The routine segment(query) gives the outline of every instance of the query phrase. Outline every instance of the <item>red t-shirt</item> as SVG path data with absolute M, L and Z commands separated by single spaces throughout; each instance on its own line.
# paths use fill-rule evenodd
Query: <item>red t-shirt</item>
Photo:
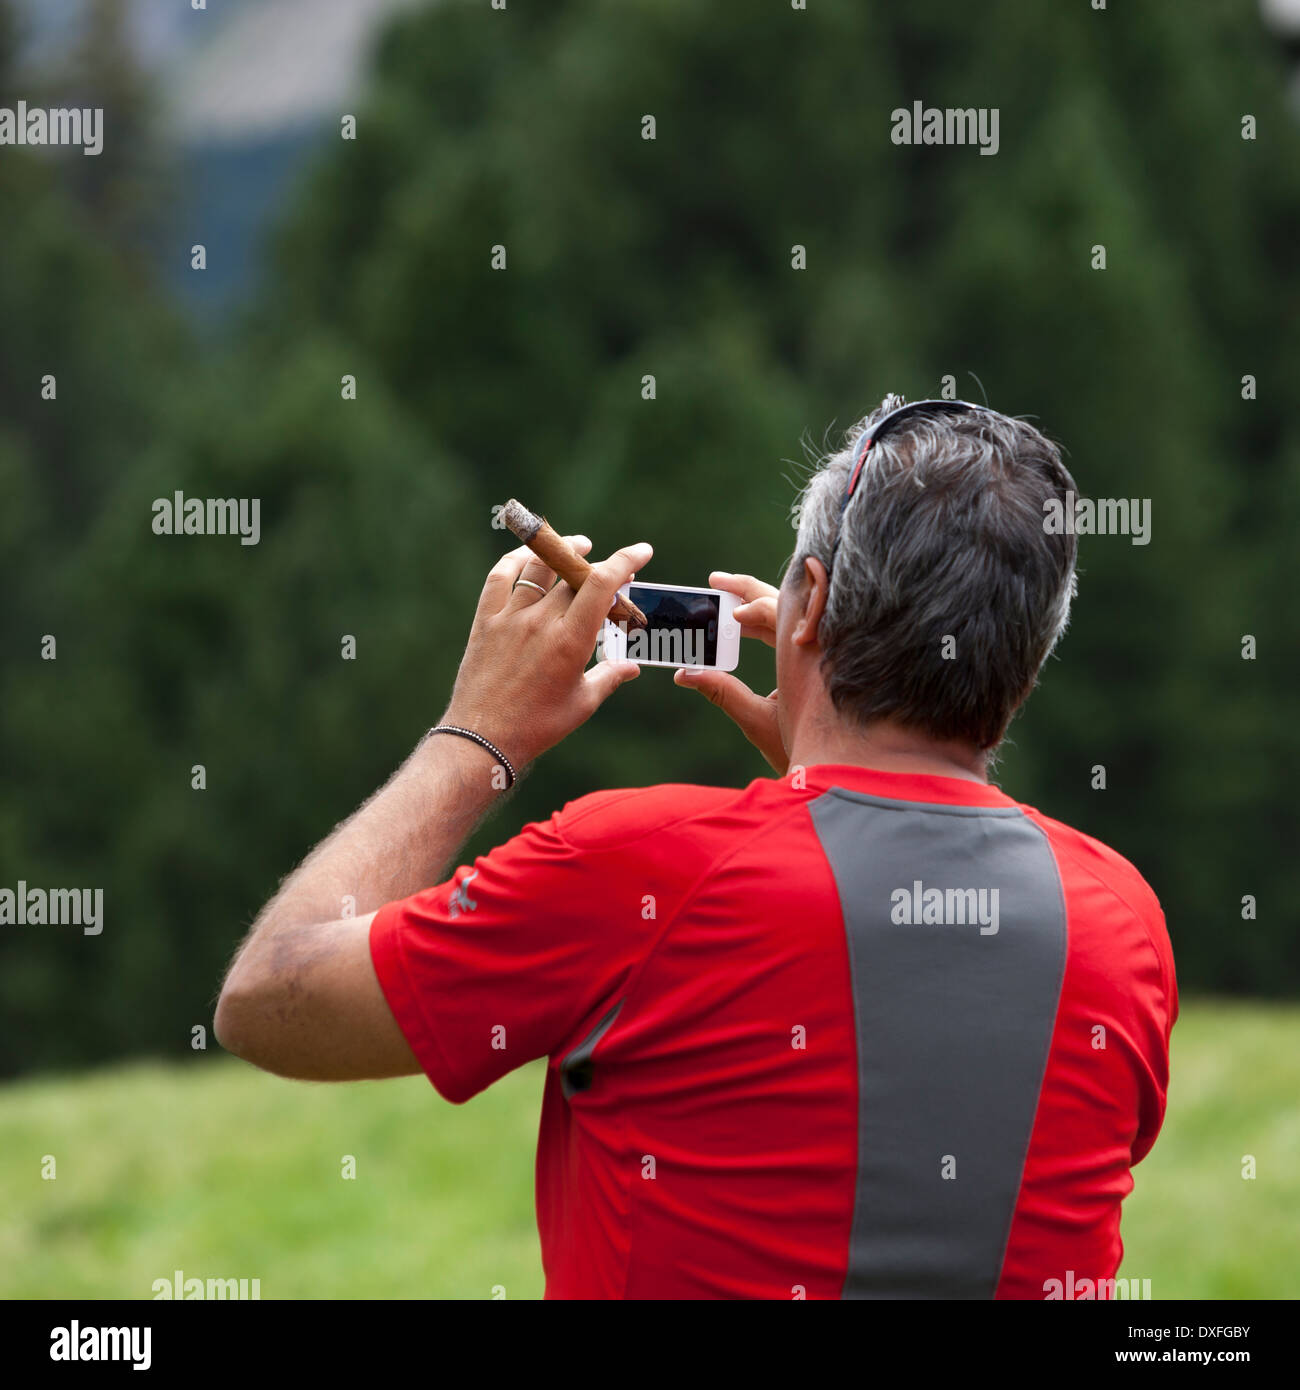
M 1120 1205 L 1163 1120 L 1176 989 L 1171 949 L 1158 901 L 1136 870 L 1112 850 L 979 782 L 826 764 L 736 790 L 672 784 L 588 795 L 455 873 L 450 881 L 380 909 L 371 928 L 372 960 L 394 1016 L 436 1090 L 458 1104 L 531 1059 L 549 1058 L 536 1165 L 537 1208 L 547 1297 L 1013 1297 L 1074 1296 L 1114 1277 L 1121 1257 Z

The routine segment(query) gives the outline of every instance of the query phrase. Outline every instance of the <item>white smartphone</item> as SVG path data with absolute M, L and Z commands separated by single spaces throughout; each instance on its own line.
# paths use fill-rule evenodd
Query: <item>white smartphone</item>
M 644 583 L 634 580 L 619 590 L 647 616 L 648 628 L 627 630 L 624 626 L 606 622 L 603 637 L 604 656 L 608 660 L 628 659 L 643 665 L 670 667 L 701 667 L 731 672 L 739 663 L 740 625 L 732 615 L 740 600 L 733 594 L 707 588 Z

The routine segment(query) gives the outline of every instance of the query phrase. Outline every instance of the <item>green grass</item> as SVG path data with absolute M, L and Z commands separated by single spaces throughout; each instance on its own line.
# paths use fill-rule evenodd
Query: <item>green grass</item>
M 1237 1004 L 1187 1000 L 1172 1037 L 1170 1099 L 1164 1127 L 1150 1155 L 1134 1169 L 1135 1189 L 1125 1203 L 1122 1224 L 1125 1252 L 1122 1275 L 1151 1279 L 1153 1298 L 1286 1299 L 1300 1298 L 1300 1007 L 1257 1003 Z M 1245 1156 L 1254 1156 L 1256 1178 L 1243 1178 Z
M 25 1082 L 0 1089 L 0 1297 L 153 1297 L 152 1282 L 181 1269 L 187 1277 L 261 1279 L 261 1297 L 490 1298 L 498 1284 L 509 1298 L 540 1298 L 543 1286 L 532 1200 L 532 1161 L 543 1080 L 541 1063 L 522 1069 L 462 1108 L 445 1104 L 423 1078 L 334 1086 L 285 1082 L 224 1058 L 197 1065 L 120 1067 L 66 1079 Z M 41 1162 L 46 1153 L 57 1158 L 57 1179 L 41 1180 Z M 342 1177 L 344 1155 L 355 1156 L 355 1179 Z
M 444 1105 L 422 1079 L 332 1087 L 285 1083 L 226 1059 L 177 1066 L 133 1065 L 66 1078 L 27 1080 L 0 1089 L 0 1297 L 152 1297 L 152 1283 L 180 1268 L 188 1277 L 260 1278 L 262 1297 L 490 1298 L 499 1284 L 510 1298 L 538 1298 L 543 1286 L 532 1205 L 532 1166 L 543 1073 L 539 1063 L 513 1075 L 463 1108 Z M 1298 1008 L 1189 1001 L 1175 1033 L 1173 1088 L 1165 1129 L 1151 1157 L 1135 1170 L 1136 1189 L 1124 1207 L 1125 1276 L 1151 1279 L 1154 1297 L 1277 1298 L 1300 1295 L 1300 1012 Z M 1243 1155 L 1254 1154 L 1258 1176 L 1249 1182 L 1240 1175 Z M 356 1179 L 341 1177 L 344 1154 L 356 1156 Z M 45 1154 L 58 1162 L 54 1181 L 40 1177 Z

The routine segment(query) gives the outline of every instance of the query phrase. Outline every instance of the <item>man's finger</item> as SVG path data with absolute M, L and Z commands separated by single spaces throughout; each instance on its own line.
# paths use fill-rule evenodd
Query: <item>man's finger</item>
M 741 681 L 728 673 L 698 668 L 684 668 L 675 672 L 673 681 L 680 686 L 697 689 L 727 714 L 778 775 L 784 775 L 788 765 L 788 758 L 780 732 L 776 691 L 766 698 L 760 697 Z
M 775 646 L 775 637 L 777 610 L 777 603 L 775 599 L 765 596 L 750 602 L 737 605 L 733 612 L 733 616 L 742 626 L 742 636 L 756 637 L 771 646 Z
M 533 553 L 513 583 L 509 603 L 511 609 L 526 607 L 538 602 L 550 592 L 555 580 L 555 573 L 544 561 Z M 585 556 L 591 549 L 591 540 L 582 534 L 565 537 L 578 554 Z
M 705 669 L 683 668 L 674 672 L 674 681 L 677 685 L 698 690 L 730 717 L 746 733 L 755 728 L 766 729 L 771 719 L 770 701 L 758 695 L 740 679 L 729 673 Z
M 476 610 L 476 617 L 491 615 L 500 611 L 509 598 L 515 581 L 519 577 L 532 554 L 527 546 L 520 546 L 503 555 L 492 567 L 485 581 Z
M 588 694 L 592 712 L 605 701 L 619 686 L 637 678 L 640 673 L 640 667 L 637 663 L 627 660 L 611 661 L 603 660 L 596 663 L 586 671 L 583 677 L 583 684 Z
M 594 566 L 570 605 L 565 618 L 571 629 L 585 640 L 589 635 L 593 642 L 621 586 L 649 562 L 653 555 L 653 547 L 643 542 L 622 548 Z
M 734 574 L 722 571 L 713 571 L 709 577 L 711 587 L 734 594 L 747 603 L 766 597 L 775 599 L 779 592 L 777 588 L 748 574 Z

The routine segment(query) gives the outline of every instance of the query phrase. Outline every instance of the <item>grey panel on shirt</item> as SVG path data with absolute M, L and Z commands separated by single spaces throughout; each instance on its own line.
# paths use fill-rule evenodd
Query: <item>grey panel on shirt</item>
M 809 811 L 838 887 L 847 938 L 855 1011 L 859 1084 L 859 1167 L 844 1298 L 992 1298 L 1000 1275 L 1055 1022 L 1066 956 L 1066 915 L 1058 870 L 1045 834 L 1017 808 L 934 805 L 886 800 L 836 788 L 812 801 Z M 946 897 L 949 918 L 961 919 L 972 900 L 960 890 L 985 890 L 989 921 L 901 922 L 930 889 L 959 891 Z

